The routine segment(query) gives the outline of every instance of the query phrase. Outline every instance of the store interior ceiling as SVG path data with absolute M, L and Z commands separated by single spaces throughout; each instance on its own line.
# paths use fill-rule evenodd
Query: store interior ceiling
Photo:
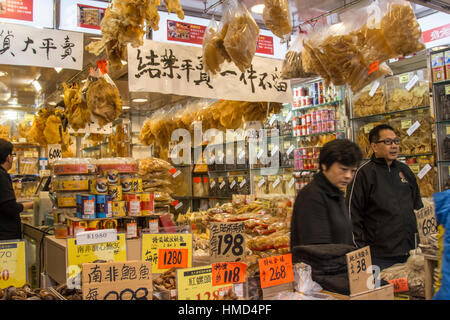
M 63 92 L 62 83 L 78 82 L 87 78 L 90 67 L 96 67 L 96 61 L 105 58 L 104 54 L 100 56 L 96 56 L 84 51 L 84 66 L 81 71 L 76 70 L 23 66 L 0 65 L 0 109 L 20 109 L 30 111 L 35 111 L 44 104 L 55 105 L 63 99 Z M 123 115 L 127 115 L 131 112 L 144 116 L 163 106 L 185 101 L 188 97 L 155 93 L 128 92 L 127 64 L 121 70 L 110 72 L 110 76 L 115 82 L 119 90 L 125 109 Z M 303 23 L 319 20 L 352 6 L 360 5 L 369 0 L 289 0 L 294 30 Z M 229 0 L 180 0 L 186 15 L 209 19 L 214 15 L 217 20 L 221 15 L 222 3 Z M 418 18 L 435 13 L 437 9 L 450 13 L 450 0 L 444 0 L 424 1 L 412 1 L 415 12 Z M 413 65 L 426 67 L 426 57 L 424 55 L 399 62 L 393 69 L 395 73 L 400 73 Z M 84 34 L 84 44 L 86 45 L 92 41 L 98 39 L 100 35 Z M 263 3 L 263 0 L 242 0 L 251 9 L 254 5 Z M 252 14 L 260 27 L 265 29 L 261 14 Z M 137 102 L 132 100 L 146 98 L 148 102 Z M 35 87 L 37 80 L 41 89 Z M 161 11 L 166 10 L 164 6 L 160 6 Z

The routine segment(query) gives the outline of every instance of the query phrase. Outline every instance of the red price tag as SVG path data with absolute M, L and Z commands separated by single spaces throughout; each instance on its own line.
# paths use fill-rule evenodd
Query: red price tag
M 399 278 L 397 279 L 389 280 L 388 283 L 393 283 L 394 287 L 394 291 L 395 293 L 409 291 L 408 282 L 407 283 L 407 278 Z
M 261 288 L 265 288 L 282 284 L 292 282 L 294 281 L 294 278 L 292 262 L 292 254 L 286 254 L 284 255 L 276 256 L 264 258 L 258 260 L 260 271 Z
M 379 62 L 377 59 L 376 61 L 369 65 L 368 74 L 370 74 L 378 70 L 379 66 Z
M 177 169 L 175 168 L 171 168 L 169 171 L 169 173 L 173 175 L 174 174 L 176 173 Z
M 174 267 L 179 268 L 188 268 L 188 249 L 170 248 L 166 248 L 162 249 L 159 249 L 158 254 L 158 269 L 170 269 Z
M 103 60 L 96 61 L 96 63 L 99 69 L 102 73 L 103 74 L 109 73 L 108 72 L 107 67 L 107 63 L 106 59 L 101 59 Z
M 245 277 L 247 266 L 245 263 L 237 262 L 225 262 L 221 263 L 216 263 L 212 264 L 212 286 L 223 285 L 228 284 L 241 283 L 245 281 Z
M 175 200 L 171 202 L 171 204 L 174 208 L 179 202 L 179 200 Z

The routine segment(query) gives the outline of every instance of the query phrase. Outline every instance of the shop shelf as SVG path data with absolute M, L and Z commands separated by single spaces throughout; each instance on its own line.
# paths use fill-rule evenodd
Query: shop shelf
M 433 85 L 443 85 L 450 84 L 450 79 L 448 80 L 437 82 L 433 82 Z
M 305 138 L 316 136 L 331 134 L 344 133 L 346 132 L 343 130 L 336 130 L 338 131 L 333 131 L 317 133 L 308 135 L 300 136 L 296 136 L 294 137 L 298 140 Z
M 293 106 L 292 109 L 294 111 L 304 111 L 316 108 L 318 108 L 326 106 L 334 106 L 343 102 L 342 100 L 335 100 L 335 101 L 314 105 L 305 106 L 294 108 Z
M 380 118 L 391 115 L 404 113 L 406 112 L 422 110 L 430 108 L 430 106 L 423 106 L 419 107 L 407 109 L 396 111 L 389 112 L 366 116 L 360 117 L 351 118 L 351 120 L 375 120 L 378 118 Z

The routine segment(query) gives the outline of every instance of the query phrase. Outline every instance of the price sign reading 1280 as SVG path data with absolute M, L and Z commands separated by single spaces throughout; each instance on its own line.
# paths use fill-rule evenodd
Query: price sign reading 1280
M 282 284 L 293 282 L 294 280 L 292 261 L 292 254 L 287 254 L 283 255 L 264 258 L 258 260 L 260 271 L 261 288 L 265 288 Z
M 159 253 L 158 266 L 159 269 L 169 269 L 174 267 L 181 268 L 188 268 L 188 249 L 168 248 L 166 249 L 159 249 Z

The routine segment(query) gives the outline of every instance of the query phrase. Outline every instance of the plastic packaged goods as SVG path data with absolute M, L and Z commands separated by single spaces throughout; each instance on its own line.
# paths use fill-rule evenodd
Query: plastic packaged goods
M 243 3 L 238 2 L 232 10 L 231 21 L 230 19 L 229 26 L 224 41 L 224 45 L 227 52 L 236 66 L 243 72 L 250 67 L 254 55 L 256 51 L 257 41 L 259 34 L 259 28 Z
M 262 16 L 264 22 L 267 28 L 273 33 L 280 38 L 284 39 L 286 35 L 290 34 L 292 31 L 292 25 L 290 21 L 290 13 L 289 4 L 287 0 L 264 0 L 264 8 Z
M 381 20 L 381 29 L 382 29 L 387 42 L 393 52 L 394 52 L 398 55 L 405 56 L 412 54 L 425 49 L 425 46 L 421 40 L 421 30 L 410 3 L 408 1 L 400 0 L 386 0 L 381 2 L 381 6 L 387 11 Z
M 36 158 L 31 158 L 20 156 L 19 159 L 19 170 L 20 174 L 25 175 L 34 175 L 38 174 L 38 159 Z
M 97 159 L 93 162 L 97 165 L 98 172 L 103 173 L 107 172 L 109 170 L 116 170 L 119 174 L 126 173 L 137 173 L 138 169 L 138 163 L 136 159 L 130 158 L 106 158 L 102 159 Z
M 250 177 L 247 175 L 243 176 L 238 176 L 236 177 L 237 179 L 238 192 L 237 193 L 241 195 L 249 195 L 250 193 Z
M 205 195 L 202 181 L 202 177 L 193 177 L 193 196 L 196 197 L 204 197 Z
M 215 177 L 209 177 L 209 196 L 216 196 L 218 195 L 217 190 L 218 189 L 217 178 Z
M 284 181 L 282 177 L 283 176 L 277 176 L 273 175 L 275 176 L 268 176 L 268 186 L 269 188 L 268 193 L 271 194 L 283 194 L 284 192 Z
M 388 89 L 387 96 L 388 96 L 387 109 L 389 112 L 428 106 L 430 105 L 430 91 L 425 70 L 417 70 L 419 71 L 406 73 L 396 76 L 387 78 L 386 80 Z
M 86 124 L 90 122 L 91 115 L 82 91 L 83 88 L 78 84 L 76 83 L 69 85 L 63 83 L 64 92 L 64 96 L 65 114 L 67 118 L 68 122 L 70 126 L 73 130 L 77 130 L 85 128 Z
M 215 194 L 219 197 L 228 197 L 230 196 L 229 189 L 229 185 L 227 177 L 222 176 L 218 176 L 220 177 L 217 177 L 217 194 Z
M 258 196 L 264 195 L 268 193 L 267 188 L 268 190 L 267 176 L 255 176 L 254 179 L 254 185 L 255 195 Z
M 288 196 L 292 196 L 294 197 L 296 195 L 295 190 L 295 177 L 291 174 L 284 174 L 283 177 L 284 184 L 285 190 L 284 194 L 285 194 Z
M 83 174 L 92 174 L 96 173 L 97 168 L 95 164 L 93 159 L 85 158 L 65 158 L 57 160 L 53 163 L 54 175 L 62 175 Z
M 90 191 L 90 180 L 94 177 L 91 175 L 68 175 L 66 176 L 54 176 L 52 179 L 52 185 L 54 191 L 62 192 L 66 191 L 70 192 L 77 191 Z
M 219 39 L 219 27 L 213 16 L 210 22 L 204 35 L 202 47 L 204 67 L 205 71 L 214 74 L 220 72 L 221 66 L 227 57 L 224 57 L 223 53 L 225 50 L 223 46 L 223 39 Z M 223 47 L 221 51 L 219 48 L 219 45 Z
M 232 196 L 234 194 L 238 194 L 239 188 L 238 180 L 236 176 L 229 176 L 228 179 L 228 183 L 229 193 L 228 191 L 229 196 Z
M 353 105 L 353 117 L 362 117 L 386 112 L 386 98 L 384 85 L 380 85 L 376 88 L 375 92 L 372 91 L 372 87 L 373 86 L 369 85 L 360 92 L 355 95 Z

